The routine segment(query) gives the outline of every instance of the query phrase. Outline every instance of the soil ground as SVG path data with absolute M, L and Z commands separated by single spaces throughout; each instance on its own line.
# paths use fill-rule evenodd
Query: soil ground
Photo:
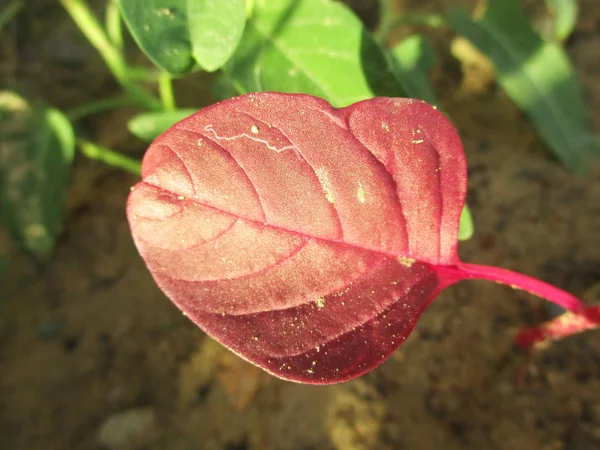
M 229 353 L 197 329 L 158 290 L 132 244 L 124 212 L 125 199 L 136 177 L 78 155 L 74 165 L 64 232 L 51 262 L 41 268 L 19 251 L 4 232 L 0 232 L 0 254 L 10 263 L 8 272 L 0 281 L 0 448 L 8 450 L 69 449 L 269 450 L 386 449 L 592 450 L 600 448 L 600 333 L 592 332 L 572 337 L 530 355 L 513 348 L 512 339 L 517 328 L 547 319 L 545 301 L 489 282 L 464 282 L 447 290 L 428 308 L 410 339 L 382 366 L 360 379 L 330 387 L 303 386 L 275 379 Z M 462 137 L 470 171 L 469 199 L 477 234 L 459 247 L 465 261 L 497 265 L 533 275 L 595 302 L 600 300 L 600 169 L 585 178 L 569 172 L 554 160 L 530 124 L 488 75 L 484 64 L 462 64 L 450 55 L 447 44 L 450 34 L 442 31 L 431 34 L 442 55 L 433 75 L 442 108 L 450 114 Z M 94 51 L 55 2 L 37 0 L 2 37 L 3 75 L 30 95 L 65 109 L 118 91 Z M 582 86 L 596 132 L 600 132 L 600 10 L 596 0 L 581 1 L 581 19 L 567 46 Z M 145 147 L 126 133 L 125 122 L 135 109 L 97 115 L 78 124 L 93 140 L 140 158 Z M 207 76 L 195 75 L 177 84 L 181 106 L 202 106 L 212 102 Z M 399 1 L 414 12 L 438 11 L 458 1 Z M 543 3 L 527 2 L 528 11 L 535 15 Z

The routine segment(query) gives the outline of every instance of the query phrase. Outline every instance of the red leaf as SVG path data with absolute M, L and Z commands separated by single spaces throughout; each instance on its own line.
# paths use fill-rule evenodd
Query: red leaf
M 375 98 L 337 110 L 323 100 L 308 95 L 269 93 L 255 93 L 218 103 L 183 120 L 155 140 L 147 152 L 142 167 L 143 180 L 131 191 L 127 212 L 135 243 L 158 285 L 180 309 L 212 337 L 242 357 L 281 378 L 301 382 L 325 384 L 352 379 L 378 366 L 408 337 L 426 306 L 445 287 L 464 278 L 486 278 L 511 284 L 517 276 L 522 287 L 538 294 L 549 286 L 512 272 L 460 263 L 456 254 L 458 226 L 466 190 L 466 163 L 458 135 L 449 121 L 432 106 L 414 99 Z M 578 300 L 569 298 L 561 303 L 573 305 Z

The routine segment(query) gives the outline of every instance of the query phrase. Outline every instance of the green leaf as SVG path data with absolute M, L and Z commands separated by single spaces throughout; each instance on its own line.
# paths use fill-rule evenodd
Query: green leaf
M 55 109 L 34 108 L 18 95 L 8 91 L 0 91 L 0 119 L 2 123 L 0 135 L 0 199 L 4 218 L 8 227 L 24 247 L 43 260 L 48 258 L 55 244 L 62 227 L 64 208 L 64 199 L 67 188 L 67 183 L 75 148 L 75 141 L 72 125 L 61 112 Z
M 559 159 L 570 168 L 584 172 L 590 161 L 600 156 L 600 145 L 597 138 L 591 133 L 581 92 L 576 81 L 576 76 L 567 56 L 559 45 L 544 41 L 532 29 L 517 0 L 489 0 L 488 7 L 483 17 L 474 21 L 461 11 L 452 12 L 449 18 L 456 31 L 468 39 L 494 63 L 499 82 L 510 97 L 530 118 L 541 136 Z
M 225 72 L 221 72 L 213 81 L 210 88 L 211 92 L 216 99 L 220 101 L 235 97 L 238 93 L 232 81 Z
M 578 6 L 575 0 L 545 0 L 547 6 L 554 18 L 554 36 L 560 41 L 566 40 L 573 30 L 576 24 L 578 12 Z
M 177 122 L 198 111 L 194 109 L 179 109 L 171 111 L 150 112 L 138 114 L 128 121 L 127 126 L 128 130 L 134 135 L 143 141 L 150 142 Z
M 174 76 L 182 75 L 191 70 L 194 64 L 188 26 L 188 0 L 120 0 L 121 13 L 128 28 L 137 44 L 142 50 L 155 64 Z
M 463 241 L 469 240 L 473 236 L 474 232 L 474 226 L 471 213 L 469 208 L 466 203 L 461 213 L 460 220 L 458 240 Z
M 389 53 L 394 71 L 397 76 L 399 82 L 408 96 L 426 101 L 434 105 L 438 103 L 435 93 L 429 79 L 429 74 L 436 60 L 436 53 L 432 46 L 421 35 L 415 34 L 405 39 L 395 46 Z
M 188 0 L 188 21 L 193 55 L 197 62 L 204 70 L 212 72 L 223 66 L 230 58 L 239 44 L 243 32 L 246 19 L 246 0 Z
M 343 4 L 327 0 L 256 0 L 252 17 L 248 20 L 240 46 L 225 68 L 239 93 L 270 90 L 284 92 L 299 92 L 315 95 L 324 98 L 335 106 L 340 107 L 378 95 L 385 96 L 404 96 L 401 88 L 391 71 L 384 53 L 365 29 L 357 17 Z

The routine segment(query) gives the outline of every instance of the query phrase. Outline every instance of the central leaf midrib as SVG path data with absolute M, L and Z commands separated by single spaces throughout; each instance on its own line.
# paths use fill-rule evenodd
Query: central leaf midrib
M 142 179 L 141 183 L 157 189 L 176 198 L 182 196 L 186 197 L 187 201 L 191 201 L 200 206 L 206 207 L 241 220 L 280 231 L 286 232 L 304 237 L 331 243 L 345 245 L 365 251 L 377 253 L 385 256 L 392 257 L 396 259 L 401 257 L 415 259 L 415 261 L 427 264 L 440 264 L 437 262 L 430 262 L 409 254 L 397 254 L 379 249 L 365 247 L 361 245 L 347 242 L 346 241 L 309 234 L 301 231 L 288 228 L 282 226 L 269 224 L 269 223 L 260 221 L 253 218 L 242 216 L 235 213 L 224 210 L 209 204 L 204 203 L 197 199 L 193 199 L 160 186 Z

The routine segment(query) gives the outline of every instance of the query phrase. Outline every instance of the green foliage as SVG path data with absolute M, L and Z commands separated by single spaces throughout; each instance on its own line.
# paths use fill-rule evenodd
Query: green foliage
M 121 169 L 129 172 L 137 176 L 140 176 L 141 170 L 141 164 L 138 160 L 132 159 L 120 153 L 81 138 L 77 138 L 77 145 L 81 153 L 87 157 Z
M 1 33 L 5 25 L 13 19 L 18 13 L 22 8 L 24 6 L 22 0 L 13 0 L 0 11 L 0 33 Z
M 177 122 L 196 112 L 194 109 L 179 109 L 171 111 L 149 112 L 139 114 L 130 119 L 127 125 L 128 130 L 134 135 L 143 141 L 150 142 Z
M 241 39 L 246 19 L 246 0 L 197 0 L 188 2 L 188 27 L 193 50 L 193 55 L 199 65 L 207 71 L 212 72 L 222 67 L 233 54 Z
M 231 79 L 227 75 L 226 73 L 222 72 L 215 79 L 211 85 L 211 92 L 214 97 L 218 100 L 224 100 L 236 96 L 238 93 Z
M 409 97 L 418 98 L 432 104 L 437 105 L 438 101 L 429 80 L 429 74 L 436 60 L 436 55 L 435 51 L 429 42 L 421 35 L 415 34 L 405 39 L 391 49 L 389 53 L 392 64 L 399 81 Z
M 340 107 L 375 96 L 404 96 L 402 89 L 391 71 L 383 51 L 376 43 L 356 16 L 345 5 L 327 0 L 269 0 L 255 3 L 252 18 L 248 22 L 239 48 L 225 69 L 239 93 L 258 91 L 300 92 L 319 96 Z
M 458 237 L 459 241 L 463 241 L 468 240 L 473 236 L 474 232 L 474 226 L 471 212 L 467 205 L 465 205 L 460 217 L 459 233 Z
M 174 76 L 180 76 L 190 71 L 196 63 L 209 72 L 217 70 L 227 62 L 234 52 L 242 36 L 246 17 L 246 0 L 240 0 L 189 0 L 120 0 L 121 11 L 130 32 L 141 49 L 157 66 Z
M 578 8 L 576 0 L 545 0 L 548 7 L 554 17 L 554 37 L 560 41 L 566 40 L 575 27 L 578 13 Z
M 193 67 L 194 63 L 189 33 L 187 0 L 120 0 L 121 12 L 130 32 L 139 46 L 144 52 L 155 64 L 174 76 L 183 75 Z
M 564 50 L 557 44 L 545 41 L 533 31 L 517 0 L 490 0 L 484 16 L 475 21 L 459 10 L 449 15 L 452 26 L 469 40 L 494 63 L 499 82 L 510 97 L 530 118 L 549 147 L 564 164 L 574 170 L 585 171 L 592 159 L 600 156 L 600 148 L 597 138 L 591 133 L 583 100 L 574 71 Z
M 47 259 L 50 255 L 62 226 L 64 205 L 64 197 L 75 149 L 75 139 L 71 124 L 60 111 L 53 109 L 37 108 L 30 105 L 14 92 L 0 91 L 0 120 L 2 124 L 0 139 L 1 178 L 0 191 L 0 199 L 4 218 L 9 229 L 16 237 L 24 248 L 43 260 Z

